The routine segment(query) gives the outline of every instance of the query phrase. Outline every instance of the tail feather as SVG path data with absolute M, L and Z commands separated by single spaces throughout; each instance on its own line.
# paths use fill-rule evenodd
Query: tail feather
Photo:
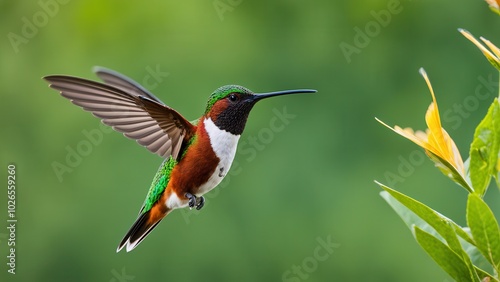
M 129 252 L 139 245 L 146 237 L 161 221 L 170 211 L 170 210 L 161 213 L 155 212 L 155 208 L 148 211 L 139 215 L 135 222 L 129 230 L 121 241 L 117 248 L 118 253 L 122 248 L 126 246 L 126 251 Z

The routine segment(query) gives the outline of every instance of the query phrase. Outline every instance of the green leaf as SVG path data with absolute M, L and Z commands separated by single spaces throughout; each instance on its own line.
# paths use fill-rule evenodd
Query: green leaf
M 494 268 L 490 263 L 482 254 L 477 248 L 477 247 L 470 244 L 464 240 L 459 238 L 462 245 L 465 251 L 469 257 L 477 272 L 479 277 L 483 278 L 486 276 L 492 276 L 488 273 L 494 273 Z M 463 230 L 470 234 L 470 228 L 467 227 Z
M 381 196 L 388 202 L 403 220 L 410 227 L 414 224 L 427 231 L 433 233 L 430 229 L 425 227 L 425 226 L 422 222 L 430 226 L 447 241 L 449 245 L 458 253 L 462 252 L 463 250 L 459 242 L 456 238 L 455 233 L 473 246 L 475 243 L 467 232 L 466 232 L 457 224 L 450 219 L 444 216 L 422 203 L 388 187 L 380 183 L 376 182 L 385 192 L 381 192 Z M 410 211 L 416 215 L 416 217 L 411 215 Z M 403 206 L 397 204 L 401 203 Z
M 416 240 L 422 247 L 433 259 L 444 270 L 455 280 L 460 282 L 464 281 L 473 281 L 480 282 L 479 278 L 474 274 L 470 274 L 469 268 L 464 260 L 440 240 L 416 226 L 414 227 Z
M 489 61 L 491 65 L 495 67 L 496 69 L 500 71 L 500 62 L 496 59 L 490 57 L 486 57 L 488 61 Z
M 420 202 L 413 199 L 382 184 L 378 183 L 385 191 L 381 192 L 381 196 L 387 201 L 400 216 L 410 228 L 413 232 L 415 225 L 426 232 L 432 235 L 439 240 L 441 239 L 448 244 L 447 246 L 456 256 L 460 257 L 467 267 L 471 277 L 477 277 L 472 261 L 468 254 L 463 247 L 457 236 L 458 234 L 468 245 L 473 247 L 475 243 L 466 231 L 454 222 Z
M 490 5 L 490 7 L 489 5 L 490 10 L 499 15 L 500 15 L 500 9 L 499 9 L 495 7 Z
M 497 161 L 496 172 L 494 175 L 495 180 L 496 182 L 497 188 L 499 188 L 500 190 L 500 148 L 499 151 L 499 157 Z
M 473 141 L 470 150 L 470 156 L 469 175 L 475 193 L 481 196 L 484 195 L 492 177 L 498 175 L 497 166 L 500 144 L 500 106 L 498 100 L 495 98 L 485 117 L 476 128 Z
M 434 228 L 417 215 L 412 211 L 406 207 L 385 190 L 379 193 L 383 199 L 393 208 L 407 226 L 413 233 L 413 226 L 417 226 L 427 232 L 439 238 L 441 238 Z
M 482 199 L 477 194 L 470 194 L 468 198 L 467 209 L 467 222 L 470 228 L 473 238 L 476 242 L 476 246 L 479 250 L 488 260 L 493 266 L 498 273 L 500 269 L 500 229 L 492 211 Z
M 496 282 L 500 282 L 499 280 L 492 275 L 488 273 L 482 269 L 475 267 L 475 269 L 477 273 L 481 280 L 482 281 Z M 488 277 L 491 280 L 487 280 L 484 278 Z

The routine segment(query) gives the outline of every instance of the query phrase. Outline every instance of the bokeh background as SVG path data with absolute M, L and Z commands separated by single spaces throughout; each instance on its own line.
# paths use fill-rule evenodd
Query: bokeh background
M 455 140 L 465 159 L 474 130 L 498 91 L 498 75 L 477 49 L 456 30 L 461 27 L 500 45 L 499 17 L 490 12 L 483 1 L 312 1 L 247 1 L 243 0 L 187 1 L 102 1 L 43 0 L 37 1 L 0 1 L 1 153 L 4 182 L 10 162 L 17 166 L 17 186 L 16 275 L 7 274 L 7 228 L 0 228 L 0 281 L 452 281 L 416 243 L 405 225 L 379 195 L 374 178 L 422 201 L 464 226 L 466 192 L 442 175 L 414 144 L 390 132 L 373 119 L 377 116 L 388 123 L 425 129 L 424 114 L 432 98 L 417 69 L 426 68 L 435 89 L 445 128 Z M 112 68 L 142 83 L 165 102 L 193 121 L 202 114 L 208 95 L 221 84 L 240 84 L 258 92 L 298 88 L 316 88 L 318 94 L 275 98 L 259 103 L 252 111 L 231 173 L 218 189 L 206 195 L 208 203 L 200 212 L 185 210 L 171 213 L 133 253 L 114 253 L 117 244 L 134 221 L 161 159 L 131 141 L 100 126 L 99 120 L 75 106 L 48 87 L 41 77 L 50 74 L 68 74 L 96 80 L 90 69 L 96 65 Z M 2 226 L 7 226 L 7 188 L 4 184 L 0 203 Z M 499 215 L 498 189 L 490 189 L 485 199 Z M 330 241 L 333 246 L 328 253 L 321 242 Z M 480 85 L 484 85 L 479 100 L 475 90 Z M 279 129 L 270 125 L 275 119 Z M 280 119 L 285 111 L 290 116 Z

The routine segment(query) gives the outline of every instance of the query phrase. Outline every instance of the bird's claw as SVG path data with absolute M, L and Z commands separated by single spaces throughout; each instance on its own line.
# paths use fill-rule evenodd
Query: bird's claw
M 188 192 L 188 193 L 185 194 L 185 197 L 188 198 L 189 202 L 188 203 L 189 207 L 192 208 L 196 205 L 197 199 L 198 198 L 194 195 Z
M 197 201 L 196 206 L 196 210 L 200 210 L 204 205 L 205 204 L 205 200 L 203 196 L 199 196 L 201 197 L 198 197 L 196 203 Z
M 205 200 L 203 196 L 198 197 L 188 192 L 188 193 L 185 194 L 185 197 L 189 199 L 188 205 L 190 208 L 191 209 L 196 206 L 196 210 L 199 210 L 204 206 Z

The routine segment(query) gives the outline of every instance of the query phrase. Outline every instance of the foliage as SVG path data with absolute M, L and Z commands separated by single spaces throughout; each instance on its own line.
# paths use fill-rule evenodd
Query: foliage
M 464 163 L 455 143 L 441 125 L 438 108 L 434 92 L 425 71 L 421 69 L 420 71 L 427 83 L 431 93 L 433 101 L 429 107 L 425 117 L 428 128 L 425 132 L 412 130 L 411 128 L 391 127 L 377 119 L 382 124 L 423 148 L 428 156 L 444 174 L 468 192 L 466 211 L 467 227 L 463 227 L 424 204 L 385 185 L 377 182 L 383 190 L 381 195 L 411 229 L 416 240 L 420 245 L 442 269 L 457 281 L 499 281 L 500 265 L 500 231 L 498 223 L 492 211 L 483 198 L 489 186 L 492 177 L 496 179 L 496 183 L 499 188 L 500 156 L 499 152 L 500 142 L 500 105 L 497 97 L 495 98 L 486 115 L 476 128 L 471 146 L 469 159 Z M 490 51 L 464 29 L 458 29 L 464 36 L 478 46 L 481 51 L 492 65 L 500 71 L 500 50 L 488 40 L 481 38 Z

